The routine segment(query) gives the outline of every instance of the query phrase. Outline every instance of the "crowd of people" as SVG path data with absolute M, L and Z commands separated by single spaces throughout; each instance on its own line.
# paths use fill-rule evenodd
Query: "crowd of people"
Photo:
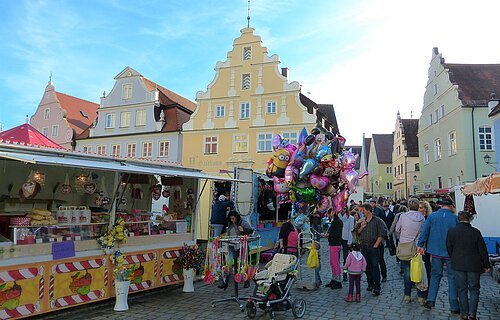
M 361 279 L 364 272 L 367 282 L 367 290 L 375 296 L 381 295 L 382 283 L 387 282 L 388 272 L 385 260 L 387 247 L 390 256 L 395 258 L 400 267 L 404 287 L 402 300 L 406 303 L 412 302 L 412 289 L 415 288 L 418 302 L 427 309 L 432 309 L 435 305 L 445 267 L 448 280 L 448 297 L 451 314 L 459 314 L 461 319 L 476 320 L 480 286 L 480 275 L 484 272 L 489 272 L 490 265 L 485 243 L 479 230 L 471 226 L 472 217 L 469 212 L 463 211 L 455 213 L 455 207 L 451 199 L 445 199 L 437 203 L 424 201 L 414 198 L 394 202 L 383 198 L 370 200 L 365 203 L 352 201 L 338 213 L 331 208 L 327 212 L 326 217 L 322 217 L 316 210 L 310 216 L 311 228 L 315 235 L 315 240 L 319 243 L 320 237 L 326 238 L 329 246 L 329 259 L 332 278 L 325 286 L 335 290 L 342 288 L 342 282 L 349 282 L 349 294 L 344 298 L 346 302 L 360 302 Z M 230 235 L 248 234 L 253 231 L 249 225 L 245 225 L 241 218 L 234 210 L 234 205 L 225 195 L 221 195 L 216 203 L 211 221 L 215 237 L 225 231 Z M 286 253 L 297 254 L 300 238 L 294 222 L 290 219 L 281 225 L 277 247 Z M 416 284 L 411 281 L 410 272 L 410 259 L 421 254 L 427 280 L 424 284 Z M 318 285 L 322 284 L 318 268 L 315 273 L 315 280 Z M 228 280 L 224 279 L 222 288 L 227 288 Z

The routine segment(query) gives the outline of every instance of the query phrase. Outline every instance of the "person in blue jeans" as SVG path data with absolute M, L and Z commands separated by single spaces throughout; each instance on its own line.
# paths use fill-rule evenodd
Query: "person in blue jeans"
M 431 256 L 431 280 L 430 278 L 427 300 L 423 307 L 430 309 L 434 307 L 443 273 L 443 268 L 446 267 L 448 278 L 448 295 L 451 314 L 460 314 L 460 309 L 457 296 L 457 291 L 455 283 L 455 275 L 449 255 L 446 246 L 446 239 L 448 230 L 454 227 L 458 224 L 458 217 L 453 213 L 454 205 L 451 199 L 446 199 L 441 202 L 441 208 L 430 215 L 425 222 L 418 243 L 418 253 L 423 255 L 427 251 Z
M 487 249 L 484 240 L 480 231 L 470 225 L 471 217 L 471 213 L 464 211 L 458 212 L 459 224 L 448 231 L 446 246 L 451 259 L 453 268 L 455 273 L 455 280 L 458 292 L 460 307 L 461 319 L 475 320 L 479 301 L 480 283 L 480 277 L 483 272 L 489 272 L 491 266 L 489 261 Z

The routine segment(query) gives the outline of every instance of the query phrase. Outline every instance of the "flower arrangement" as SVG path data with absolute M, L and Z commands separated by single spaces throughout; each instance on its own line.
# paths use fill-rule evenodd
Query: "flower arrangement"
M 110 228 L 100 237 L 97 240 L 98 243 L 103 250 L 110 249 L 114 248 L 117 242 L 122 243 L 126 243 L 126 235 L 124 226 L 126 222 L 122 218 L 116 219 L 116 221 L 114 226 Z
M 113 272 L 116 281 L 125 281 L 130 280 L 134 271 L 135 267 L 134 265 L 130 268 L 125 267 L 125 255 L 118 249 L 116 249 L 112 255 L 110 257 L 111 262 L 115 265 Z
M 177 260 L 183 269 L 198 268 L 204 255 L 202 251 L 198 246 L 199 245 L 188 246 L 185 242 L 183 246 L 180 250 L 179 256 Z

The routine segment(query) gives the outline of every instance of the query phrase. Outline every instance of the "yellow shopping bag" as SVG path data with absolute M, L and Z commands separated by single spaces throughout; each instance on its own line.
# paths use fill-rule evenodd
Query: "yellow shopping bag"
M 420 254 L 417 254 L 411 259 L 410 264 L 410 280 L 415 283 L 420 283 L 422 280 L 422 269 L 423 263 L 422 258 Z
M 309 255 L 307 261 L 307 266 L 312 269 L 315 269 L 319 267 L 320 265 L 318 251 L 315 247 L 313 243 L 309 249 L 310 249 Z

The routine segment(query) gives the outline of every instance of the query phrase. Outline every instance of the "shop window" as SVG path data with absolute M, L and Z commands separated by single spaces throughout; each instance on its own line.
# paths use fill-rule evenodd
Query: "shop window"
M 261 133 L 263 134 L 258 134 L 258 152 L 271 152 L 272 150 L 272 142 L 273 134 L 271 133 Z
M 142 157 L 147 158 L 151 157 L 152 155 L 152 142 L 144 142 L 143 144 L 143 148 Z
M 233 151 L 236 153 L 243 153 L 248 152 L 248 135 L 244 134 L 235 134 L 233 140 Z
M 122 112 L 121 115 L 120 127 L 129 127 L 130 125 L 130 116 L 131 116 L 130 112 Z
M 159 144 L 159 157 L 168 157 L 169 155 L 169 141 L 160 141 Z
M 131 144 L 127 144 L 127 157 L 131 158 L 136 157 L 136 144 L 134 143 L 129 143 Z
M 492 137 L 492 128 L 489 126 L 482 126 L 478 128 L 479 134 L 479 142 L 480 150 L 493 150 Z
M 218 152 L 218 137 L 214 136 L 210 136 L 212 137 L 205 137 L 204 146 L 204 154 L 217 154 Z

